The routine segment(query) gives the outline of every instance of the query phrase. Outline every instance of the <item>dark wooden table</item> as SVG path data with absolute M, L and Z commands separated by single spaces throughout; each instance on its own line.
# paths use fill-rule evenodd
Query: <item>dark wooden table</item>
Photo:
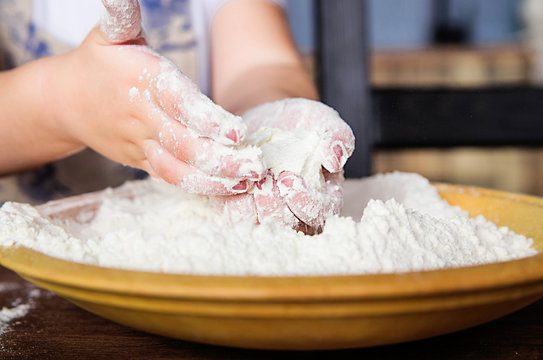
M 0 307 L 11 308 L 15 305 L 29 303 L 33 305 L 25 316 L 8 322 L 6 331 L 0 331 L 0 359 L 279 359 L 313 359 L 317 358 L 350 359 L 475 359 L 480 360 L 489 359 L 543 359 L 543 300 L 504 318 L 467 330 L 426 340 L 402 344 L 372 348 L 336 351 L 296 352 L 259 351 L 218 347 L 176 340 L 153 335 L 122 326 L 89 313 L 46 290 L 39 289 L 5 268 L 0 267 Z

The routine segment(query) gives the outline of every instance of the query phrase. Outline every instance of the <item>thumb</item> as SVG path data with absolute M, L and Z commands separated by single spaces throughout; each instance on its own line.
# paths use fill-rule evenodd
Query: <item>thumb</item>
M 134 40 L 141 36 L 141 19 L 140 8 L 137 0 L 102 0 L 105 10 L 102 15 L 100 21 L 100 29 L 105 39 L 109 42 L 114 44 L 128 42 L 126 41 Z

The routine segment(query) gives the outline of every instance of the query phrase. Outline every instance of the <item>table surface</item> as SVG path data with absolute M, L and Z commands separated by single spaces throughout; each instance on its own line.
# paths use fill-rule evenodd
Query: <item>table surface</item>
M 152 335 L 120 325 L 87 312 L 47 290 L 39 289 L 9 270 L 0 266 L 0 307 L 12 308 L 19 304 L 30 304 L 30 309 L 25 316 L 12 320 L 0 327 L 0 359 L 195 359 L 303 359 L 307 358 L 374 359 L 493 359 L 543 359 L 543 300 L 503 318 L 474 328 L 430 339 L 401 344 L 370 348 L 335 351 L 295 352 L 260 351 L 220 347 L 188 342 Z

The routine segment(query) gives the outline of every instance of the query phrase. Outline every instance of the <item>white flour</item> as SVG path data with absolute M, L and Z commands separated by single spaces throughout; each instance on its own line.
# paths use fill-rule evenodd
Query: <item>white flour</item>
M 173 273 L 235 275 L 319 275 L 400 272 L 463 266 L 502 261 L 534 255 L 536 251 L 530 248 L 532 240 L 486 221 L 481 217 L 470 220 L 465 212 L 447 205 L 425 178 L 414 174 L 395 173 L 346 182 L 344 215 L 329 218 L 322 233 L 310 237 L 273 222 L 256 225 L 248 222 L 233 224 L 215 210 L 208 199 L 183 193 L 174 187 L 161 182 L 149 180 L 129 183 L 117 190 L 109 190 L 101 195 L 102 205 L 95 213 L 84 212 L 75 220 L 53 220 L 27 204 L 7 203 L 0 209 L 0 246 L 22 245 L 63 259 L 111 267 Z M 133 201 L 119 194 L 133 194 Z M 362 219 L 358 220 L 364 208 Z
M 4 306 L 0 311 L 0 335 L 1 335 L 11 330 L 8 323 L 16 319 L 24 317 L 29 311 L 32 305 L 28 304 L 20 304 L 10 308 Z
M 23 299 L 19 298 L 12 302 L 10 307 L 4 305 L 0 310 L 0 336 L 7 332 L 11 331 L 10 323 L 18 319 L 25 317 L 28 313 L 35 305 L 35 299 L 41 296 L 41 289 L 34 288 L 28 291 L 27 295 L 28 299 L 26 303 L 23 303 Z M 16 283 L 0 283 L 0 292 L 12 291 L 20 289 L 20 285 Z
M 323 159 L 320 149 L 321 136 L 317 130 L 311 131 L 300 129 L 295 129 L 288 131 L 266 127 L 262 127 L 257 131 L 249 136 L 248 141 L 251 145 L 256 145 L 262 152 L 263 157 L 268 169 L 274 174 L 279 174 L 284 171 L 289 171 L 302 176 L 309 186 L 316 188 L 322 187 L 324 181 L 321 170 Z

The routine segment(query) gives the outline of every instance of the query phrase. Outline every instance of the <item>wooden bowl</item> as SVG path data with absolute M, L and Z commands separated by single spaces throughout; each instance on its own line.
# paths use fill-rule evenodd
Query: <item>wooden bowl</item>
M 520 260 L 464 268 L 396 274 L 314 277 L 245 277 L 180 275 L 120 270 L 87 265 L 60 260 L 23 247 L 0 248 L 0 262 L 34 284 L 52 291 L 89 311 L 122 324 L 156 334 L 203 343 L 258 349 L 335 349 L 381 345 L 420 339 L 460 330 L 495 319 L 530 304 L 543 296 L 543 254 Z M 483 214 L 487 219 L 533 238 L 538 251 L 543 250 L 543 199 L 483 189 L 437 184 L 441 196 L 454 205 L 458 205 L 473 215 Z M 65 216 L 76 213 L 77 209 L 70 209 L 69 200 L 51 205 L 52 216 Z M 92 196 L 85 206 L 93 206 Z

